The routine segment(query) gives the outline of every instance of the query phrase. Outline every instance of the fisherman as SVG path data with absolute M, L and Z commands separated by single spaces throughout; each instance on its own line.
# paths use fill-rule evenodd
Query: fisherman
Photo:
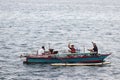
M 37 55 L 43 55 L 41 54 L 45 53 L 45 48 L 46 47 L 42 46 L 41 49 L 38 50 Z
M 87 50 L 95 54 L 98 54 L 98 49 L 96 45 L 96 43 L 92 42 L 93 46 L 93 48 L 91 49 L 89 49 Z
M 69 42 L 68 47 L 70 50 L 67 50 L 72 53 L 76 53 L 76 48 L 75 50 L 74 45 L 70 45 L 70 44 Z

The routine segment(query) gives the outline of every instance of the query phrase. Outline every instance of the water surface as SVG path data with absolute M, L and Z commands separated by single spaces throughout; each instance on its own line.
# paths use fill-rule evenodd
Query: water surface
M 120 27 L 120 1 L 118 0 L 62 0 L 16 0 L 0 0 L 0 80 L 62 80 L 99 80 L 119 80 L 120 76 L 120 59 L 119 61 L 120 55 L 120 48 L 119 50 L 120 44 L 120 30 L 119 25 Z M 81 48 L 79 49 L 83 50 L 83 46 L 85 46 L 85 49 L 93 47 L 92 46 L 91 41 L 93 41 L 97 43 L 99 49 L 99 53 L 107 53 L 111 52 L 113 54 L 106 59 L 106 60 L 111 62 L 111 64 L 100 67 L 94 66 L 67 66 L 65 67 L 61 66 L 57 67 L 48 65 L 34 64 L 29 65 L 23 64 L 21 59 L 18 57 L 23 53 L 34 53 L 43 45 L 45 45 L 48 50 L 48 43 L 50 43 L 50 47 L 51 47 L 59 51 L 62 50 L 67 50 L 67 44 L 70 42 L 74 44 L 76 48 Z

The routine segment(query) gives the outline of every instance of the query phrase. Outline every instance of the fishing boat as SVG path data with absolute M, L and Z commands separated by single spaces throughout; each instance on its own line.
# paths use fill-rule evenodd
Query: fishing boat
M 107 57 L 112 53 L 103 54 L 99 54 L 95 55 L 97 54 L 94 55 L 94 53 L 82 53 L 78 52 L 74 53 L 70 53 L 58 54 L 58 52 L 56 52 L 52 54 L 51 54 L 35 55 L 37 54 L 28 55 L 24 55 L 25 59 L 26 60 L 22 62 L 27 63 L 44 63 L 42 64 L 51 63 L 97 63 L 104 62 L 106 57 Z

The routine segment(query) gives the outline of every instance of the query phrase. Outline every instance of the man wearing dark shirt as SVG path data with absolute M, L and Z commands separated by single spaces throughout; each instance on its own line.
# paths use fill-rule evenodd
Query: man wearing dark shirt
M 96 53 L 94 54 L 98 54 L 98 49 L 96 45 L 96 43 L 92 42 L 93 46 L 93 49 L 87 49 L 90 51 Z
M 98 54 L 98 49 L 95 43 L 93 43 L 93 51 Z

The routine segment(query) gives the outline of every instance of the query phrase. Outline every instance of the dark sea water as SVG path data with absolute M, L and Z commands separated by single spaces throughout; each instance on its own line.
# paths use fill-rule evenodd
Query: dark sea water
M 120 1 L 118 0 L 0 0 L 0 80 L 119 80 L 120 76 Z M 62 50 L 67 50 L 67 44 L 70 42 L 74 44 L 76 48 L 84 49 L 83 48 L 84 45 L 87 53 L 87 48 L 91 48 L 92 46 L 91 42 L 93 41 L 96 42 L 99 49 L 99 53 L 112 53 L 112 55 L 107 58 L 106 57 L 106 61 L 110 61 L 112 63 L 107 65 L 99 67 L 97 66 L 56 66 L 51 66 L 48 64 L 30 64 L 28 65 L 24 64 L 19 56 L 24 53 L 34 53 L 43 45 L 45 45 L 48 50 L 48 43 L 50 43 L 50 47 L 51 47 L 59 51 Z

